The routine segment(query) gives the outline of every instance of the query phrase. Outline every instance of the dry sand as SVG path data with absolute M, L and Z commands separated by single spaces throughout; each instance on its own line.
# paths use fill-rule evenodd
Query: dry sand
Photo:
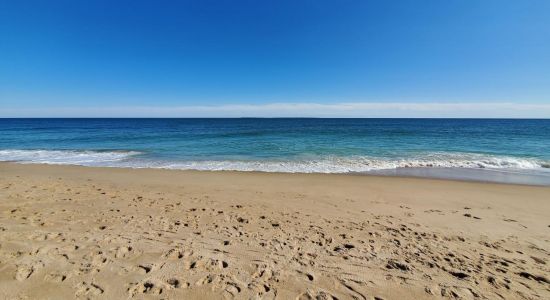
M 442 298 L 481 299 L 550 299 L 550 188 L 423 179 L 340 175 L 320 175 L 113 169 L 64 166 L 23 165 L 1 163 L 0 171 L 0 299 L 143 298 L 187 299 L 191 298 L 286 299 L 435 299 Z

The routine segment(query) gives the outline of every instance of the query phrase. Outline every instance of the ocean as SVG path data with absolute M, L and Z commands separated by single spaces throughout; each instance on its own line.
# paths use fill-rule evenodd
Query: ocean
M 0 119 L 0 161 L 113 167 L 252 171 L 306 173 L 356 173 L 428 177 L 550 185 L 550 120 L 488 119 L 334 119 L 312 118 L 262 118 L 208 119 Z

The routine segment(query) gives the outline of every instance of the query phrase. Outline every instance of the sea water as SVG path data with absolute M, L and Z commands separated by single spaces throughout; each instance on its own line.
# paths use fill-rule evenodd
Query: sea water
M 488 119 L 334 119 L 312 118 L 264 118 L 198 119 L 0 119 L 0 160 L 27 163 L 66 164 L 87 166 L 248 171 L 306 173 L 357 173 L 435 177 L 550 185 L 550 120 Z

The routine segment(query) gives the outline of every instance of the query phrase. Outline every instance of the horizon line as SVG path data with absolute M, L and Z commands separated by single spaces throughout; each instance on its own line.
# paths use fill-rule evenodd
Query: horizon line
M 444 103 L 436 102 L 350 102 L 328 103 L 298 102 L 280 103 L 250 104 L 196 105 L 172 106 L 120 106 L 100 107 L 94 106 L 33 108 L 25 107 L 0 109 L 0 118 L 465 118 L 482 119 L 486 118 L 509 119 L 545 119 L 550 118 L 550 103 L 479 102 L 475 103 L 461 102 Z
M 298 117 L 286 117 L 282 116 L 266 117 L 133 117 L 129 116 L 121 117 L 112 116 L 108 117 L 52 117 L 44 116 L 42 117 L 0 117 L 0 119 L 444 119 L 467 120 L 550 120 L 550 117 Z

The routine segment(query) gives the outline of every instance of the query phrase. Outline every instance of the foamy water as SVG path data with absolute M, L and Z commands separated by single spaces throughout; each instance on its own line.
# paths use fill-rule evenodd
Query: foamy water
M 402 168 L 459 168 L 482 169 L 502 169 L 523 171 L 536 170 L 550 170 L 550 162 L 536 159 L 526 159 L 511 157 L 461 153 L 430 153 L 423 156 L 405 159 L 388 159 L 356 156 L 350 157 L 337 157 L 333 156 L 305 159 L 285 160 L 197 160 L 193 161 L 156 160 L 140 157 L 140 153 L 135 151 L 106 151 L 14 150 L 0 150 L 0 161 L 10 161 L 22 163 L 34 163 L 72 165 L 141 168 L 156 168 L 190 170 L 221 171 L 250 171 L 300 173 L 339 173 L 364 172 Z
M 81 151 L 43 150 L 0 150 L 0 161 L 11 161 L 23 163 L 63 164 L 89 166 L 108 166 L 117 164 L 134 155 L 139 154 L 139 152 L 127 151 L 108 152 L 90 151 Z

